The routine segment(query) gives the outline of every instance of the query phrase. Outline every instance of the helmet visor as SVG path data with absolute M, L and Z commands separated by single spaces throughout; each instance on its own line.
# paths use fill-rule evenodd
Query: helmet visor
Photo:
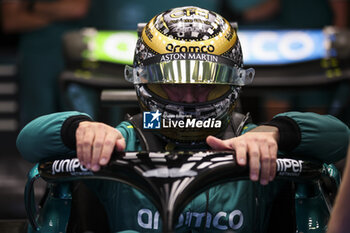
M 137 67 L 133 68 L 129 66 L 126 66 L 125 71 L 125 76 L 126 80 L 135 84 L 144 84 L 148 83 L 161 84 L 225 84 L 243 86 L 251 83 L 253 80 L 255 72 L 252 68 L 248 69 L 238 68 L 231 64 L 227 64 L 226 60 L 231 61 L 228 59 L 212 55 L 205 60 L 186 59 L 182 60 L 178 59 L 167 60 L 162 58 L 158 59 L 154 57 L 176 55 L 174 54 L 157 55 L 150 59 L 146 59 L 144 63 Z M 221 58 L 219 59 L 225 62 L 218 62 L 213 58 Z M 210 54 L 201 54 L 207 56 Z M 146 61 L 152 59 L 153 61 Z M 180 56 L 181 54 L 176 54 Z

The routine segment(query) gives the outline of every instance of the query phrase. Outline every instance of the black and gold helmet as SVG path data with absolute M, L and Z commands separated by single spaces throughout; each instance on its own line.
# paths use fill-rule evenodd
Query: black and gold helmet
M 243 62 L 241 46 L 235 28 L 226 20 L 215 12 L 192 6 L 169 9 L 154 17 L 144 28 L 137 42 L 133 67 L 126 66 L 125 75 L 127 80 L 134 83 L 142 111 L 149 111 L 154 112 L 158 110 L 162 115 L 163 120 L 182 121 L 190 118 L 204 122 L 213 121 L 221 121 L 220 127 L 193 128 L 182 128 L 164 129 L 158 130 L 164 137 L 176 143 L 196 143 L 204 140 L 209 135 L 216 135 L 226 127 L 228 123 L 241 87 L 252 82 L 254 75 L 254 69 L 243 69 Z M 176 102 L 169 99 L 161 86 L 165 84 L 190 84 L 203 86 L 208 85 L 214 85 L 209 93 L 207 101 L 199 103 L 192 103 Z M 210 127 L 215 123 L 208 123 Z

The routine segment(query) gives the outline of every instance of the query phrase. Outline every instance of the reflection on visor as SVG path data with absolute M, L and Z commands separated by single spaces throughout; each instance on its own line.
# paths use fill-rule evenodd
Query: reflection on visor
M 252 83 L 255 72 L 253 68 L 246 69 L 238 68 L 224 64 L 207 61 L 195 60 L 173 60 L 146 65 L 134 68 L 126 65 L 125 72 L 125 76 L 126 80 L 135 84 L 150 83 L 177 84 L 227 84 L 241 86 Z

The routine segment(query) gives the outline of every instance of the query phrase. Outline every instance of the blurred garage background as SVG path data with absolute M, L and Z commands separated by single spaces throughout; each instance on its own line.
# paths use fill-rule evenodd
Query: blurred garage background
M 123 70 L 125 64 L 132 64 L 133 48 L 137 38 L 137 23 L 148 22 L 151 17 L 164 10 L 177 6 L 194 5 L 218 12 L 233 22 L 238 22 L 239 34 L 243 48 L 245 65 L 256 68 L 256 77 L 253 85 L 244 89 L 238 110 L 245 112 L 250 111 L 256 122 L 262 122 L 271 118 L 276 113 L 289 110 L 310 111 L 335 115 L 349 125 L 350 121 L 349 109 L 350 53 L 350 34 L 348 30 L 349 20 L 349 5 L 347 0 L 256 0 L 243 1 L 235 0 L 178 1 L 106 0 L 57 0 L 53 1 L 1 0 L 0 68 L 0 223 L 5 220 L 22 220 L 26 218 L 24 207 L 23 194 L 27 173 L 33 165 L 22 159 L 15 146 L 16 138 L 21 128 L 35 117 L 57 111 L 76 110 L 87 112 L 96 119 L 114 125 L 121 121 L 126 112 L 133 113 L 137 112 L 137 106 L 131 85 L 124 81 Z M 38 199 L 43 193 L 45 184 L 39 184 L 37 193 Z

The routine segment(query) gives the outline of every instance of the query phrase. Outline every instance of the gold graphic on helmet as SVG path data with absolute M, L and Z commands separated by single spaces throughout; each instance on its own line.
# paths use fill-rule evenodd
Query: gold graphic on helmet
M 235 36 L 234 31 L 235 30 L 230 30 L 225 36 L 225 37 L 228 41 L 232 40 L 233 36 Z
M 236 32 L 228 22 L 224 19 L 225 25 L 225 30 L 205 40 L 195 40 L 176 38 L 172 36 L 166 36 L 155 27 L 155 23 L 156 17 L 148 23 L 142 32 L 142 39 L 145 44 L 152 50 L 160 54 L 178 52 L 195 52 L 208 53 L 212 54 L 219 55 L 223 54 L 228 51 L 233 47 L 236 42 L 237 38 Z
M 150 28 L 148 27 L 145 28 L 145 33 L 147 37 L 151 42 L 152 40 L 153 36 L 154 37 L 152 33 L 150 32 Z
M 203 9 L 197 8 L 186 8 L 184 9 L 177 9 L 172 11 L 172 14 L 170 14 L 170 17 L 174 18 L 178 18 L 184 16 L 186 16 L 195 15 L 204 17 L 208 19 L 209 17 L 209 11 Z

